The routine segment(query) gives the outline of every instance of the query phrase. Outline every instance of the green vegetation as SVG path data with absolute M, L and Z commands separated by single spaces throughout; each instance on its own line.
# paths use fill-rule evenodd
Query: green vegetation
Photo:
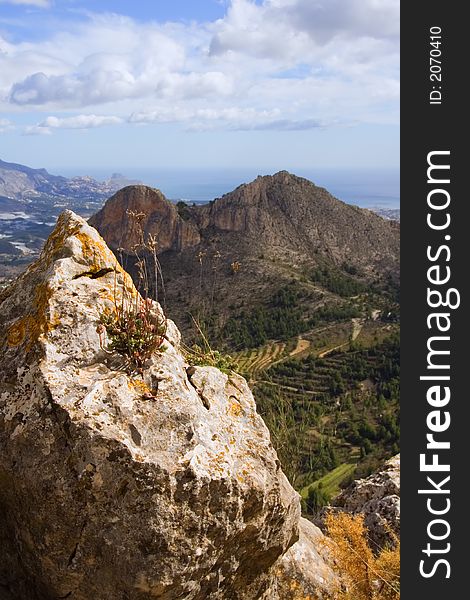
M 331 495 L 327 493 L 321 484 L 310 488 L 308 492 L 307 497 L 303 503 L 304 509 L 307 512 L 311 514 L 317 514 L 324 506 L 328 505 L 331 500 Z
M 176 203 L 176 207 L 179 215 L 183 220 L 188 221 L 192 219 L 192 215 L 191 210 L 187 203 L 183 201 L 179 201 Z
M 318 455 L 313 453 L 313 447 L 309 449 L 308 438 L 308 429 L 317 425 L 319 413 L 315 407 L 310 410 L 305 410 L 292 399 L 277 388 L 262 383 L 255 386 L 254 393 L 258 409 L 263 417 L 270 432 L 272 441 L 276 449 L 284 471 L 290 482 L 296 487 L 300 481 L 302 473 L 306 468 L 305 464 L 308 459 L 305 452 L 307 448 L 312 451 L 307 453 L 313 460 L 318 459 Z
M 259 306 L 247 311 L 242 311 L 238 316 L 233 316 L 228 320 L 220 334 L 221 339 L 229 342 L 230 346 L 237 349 L 248 348 L 255 348 L 263 345 L 269 340 L 277 340 L 284 341 L 306 332 L 321 323 L 330 323 L 336 321 L 347 321 L 353 318 L 361 317 L 365 312 L 360 306 L 350 301 L 346 302 L 331 303 L 327 306 L 320 306 L 312 310 L 310 304 L 313 300 L 312 293 L 307 292 L 295 282 L 278 290 L 268 301 L 266 306 Z M 315 294 L 314 299 L 319 300 L 323 296 Z
M 326 289 L 342 297 L 349 297 L 358 295 L 367 291 L 370 289 L 367 285 L 357 280 L 350 276 L 345 275 L 342 271 L 325 265 L 317 267 L 312 273 L 311 276 L 312 281 L 313 281 Z M 357 274 L 357 269 L 353 271 Z M 348 269 L 351 273 L 351 268 Z
M 235 370 L 237 366 L 233 358 L 229 355 L 213 349 L 209 343 L 207 335 L 204 330 L 204 326 L 196 319 L 192 316 L 193 324 L 198 334 L 198 339 L 199 343 L 195 343 L 191 347 L 187 347 L 182 344 L 183 350 L 188 361 L 191 365 L 198 366 L 212 366 L 217 368 L 226 373 L 229 373 Z
M 362 348 L 353 342 L 345 351 L 336 351 L 321 359 L 312 354 L 300 359 L 290 358 L 272 366 L 263 373 L 263 380 L 253 385 L 258 407 L 273 435 L 273 441 L 291 483 L 298 489 L 310 489 L 323 480 L 325 496 L 334 496 L 341 485 L 347 484 L 352 477 L 353 465 L 358 464 L 353 475 L 359 477 L 368 475 L 386 459 L 399 451 L 399 337 L 394 334 L 368 348 Z M 320 497 L 314 497 L 310 503 L 320 502 Z
M 121 303 L 115 303 L 115 310 L 105 312 L 100 315 L 100 323 L 98 330 L 104 348 L 105 344 L 102 335 L 106 332 L 108 342 L 105 350 L 118 353 L 126 357 L 129 367 L 138 371 L 142 370 L 144 364 L 155 351 L 162 348 L 166 326 L 166 320 L 154 312 L 152 300 L 139 298 L 134 301 L 124 299 Z
M 305 298 L 305 293 L 295 285 L 289 285 L 282 288 L 271 297 L 266 307 L 257 307 L 249 311 L 243 311 L 240 315 L 230 318 L 226 324 L 222 333 L 223 339 L 229 339 L 235 348 L 252 348 L 260 346 L 268 340 L 286 340 L 303 332 L 309 328 L 309 324 L 305 318 L 299 305 L 301 300 Z
M 249 376 L 265 369 L 271 365 L 275 361 L 280 360 L 287 355 L 289 351 L 296 347 L 292 344 L 284 342 L 270 342 L 257 349 L 248 349 L 241 352 L 236 356 L 237 368 L 240 373 L 244 373 Z
M 205 350 L 195 343 L 189 348 L 184 349 L 185 355 L 190 364 L 196 366 L 213 366 L 225 373 L 230 373 L 236 369 L 236 364 L 230 355 L 222 353 L 216 350 Z
M 300 494 L 304 500 L 308 499 L 312 491 L 318 489 L 322 490 L 323 494 L 329 497 L 330 499 L 338 494 L 341 489 L 341 485 L 344 481 L 348 480 L 355 470 L 357 464 L 343 463 L 318 480 L 300 490 Z
M 324 306 L 317 309 L 309 320 L 309 329 L 321 323 L 327 323 L 335 321 L 347 321 L 353 318 L 358 318 L 362 316 L 363 312 L 358 305 L 349 302 L 347 303 Z

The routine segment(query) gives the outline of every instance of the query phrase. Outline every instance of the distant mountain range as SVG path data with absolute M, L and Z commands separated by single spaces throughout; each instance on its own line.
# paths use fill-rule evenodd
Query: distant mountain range
M 69 178 L 61 176 L 52 175 L 45 169 L 35 169 L 19 164 L 6 162 L 0 159 L 0 196 L 14 200 L 21 200 L 40 195 L 45 195 L 60 198 L 82 199 L 87 198 L 92 199 L 105 198 L 127 185 L 141 183 L 137 181 L 130 180 L 118 173 L 112 175 L 110 179 L 100 182 L 89 176 L 81 176 Z
M 370 210 L 381 216 L 386 219 L 392 220 L 400 222 L 400 209 L 392 209 L 377 207 L 372 207 Z
M 385 226 L 382 219 L 399 220 L 399 211 L 378 209 L 365 210 L 337 201 L 325 190 L 304 179 L 282 172 L 272 176 L 261 177 L 205 205 L 191 206 L 187 203 L 167 200 L 161 192 L 115 173 L 105 182 L 86 176 L 69 178 L 51 174 L 46 170 L 0 160 L 0 280 L 17 272 L 37 256 L 61 211 L 68 208 L 87 218 L 99 211 L 107 199 L 116 194 L 94 221 L 114 248 L 123 247 L 121 240 L 134 241 L 135 234 L 130 234 L 126 210 L 130 205 L 146 213 L 146 230 L 154 233 L 158 229 L 159 252 L 166 251 L 164 260 L 179 259 L 179 253 L 189 257 L 193 251 L 210 252 L 208 245 L 223 246 L 235 262 L 242 259 L 247 263 L 257 247 L 259 255 L 272 253 L 276 256 L 292 257 L 294 264 L 304 262 L 312 255 L 330 255 L 334 262 L 342 261 L 363 262 L 367 270 L 374 264 L 379 271 L 391 261 L 387 242 L 383 248 L 377 240 L 388 240 L 389 225 Z M 376 241 L 365 233 L 370 225 L 372 231 L 381 230 Z M 377 218 L 373 212 L 379 213 L 384 219 Z M 348 223 L 354 224 L 353 228 L 346 227 Z M 271 270 L 264 265 L 263 272 Z

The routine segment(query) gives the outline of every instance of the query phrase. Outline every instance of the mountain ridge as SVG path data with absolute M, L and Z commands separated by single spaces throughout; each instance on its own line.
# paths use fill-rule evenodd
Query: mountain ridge
M 35 169 L 18 163 L 7 162 L 0 159 L 0 195 L 12 199 L 21 200 L 37 194 L 46 194 L 56 197 L 82 198 L 87 196 L 103 198 L 123 187 L 123 182 L 130 184 L 136 184 L 141 182 L 128 180 L 120 174 L 113 174 L 110 179 L 100 182 L 89 176 L 78 176 L 70 178 L 51 174 L 44 168 Z
M 129 186 L 116 193 L 89 221 L 101 234 L 128 270 L 138 279 L 138 270 L 135 266 L 140 229 L 143 237 L 155 239 L 163 276 L 166 300 L 171 308 L 171 315 L 186 334 L 192 326 L 192 316 L 204 321 L 209 319 L 217 330 L 222 330 L 230 319 L 255 306 L 270 307 L 270 299 L 288 286 L 295 285 L 305 320 L 309 319 L 308 313 L 327 303 L 338 304 L 337 294 L 325 289 L 325 284 L 317 281 L 319 269 L 321 279 L 339 280 L 352 290 L 376 284 L 383 287 L 389 280 L 398 285 L 399 261 L 399 224 L 381 218 L 368 210 L 346 204 L 306 179 L 282 171 L 274 175 L 262 176 L 205 205 L 191 206 L 181 202 L 175 205 L 165 198 L 161 191 L 143 186 Z M 134 216 L 142 212 L 138 225 Z
M 193 233 L 185 241 L 165 240 L 158 252 L 176 250 L 181 251 L 200 245 L 209 245 L 224 233 L 243 234 L 242 245 L 248 240 L 250 245 L 282 246 L 308 256 L 316 252 L 327 254 L 336 262 L 346 259 L 345 251 L 356 251 L 355 240 L 359 240 L 370 255 L 365 257 L 370 266 L 389 256 L 396 266 L 398 254 L 398 228 L 396 224 L 388 222 L 367 210 L 347 204 L 335 198 L 325 189 L 317 186 L 308 180 L 291 174 L 282 170 L 274 175 L 260 176 L 252 182 L 240 185 L 232 191 L 204 205 L 190 206 L 183 203 L 177 203 L 178 216 L 174 210 L 172 204 L 159 190 L 145 186 L 127 186 L 108 199 L 103 208 L 90 218 L 90 223 L 103 233 L 111 247 L 117 248 L 117 229 L 125 242 L 119 246 L 128 253 L 135 240 L 133 235 L 129 236 L 132 226 L 129 218 L 123 216 L 126 210 L 147 212 L 142 224 L 144 234 L 158 235 L 162 229 L 159 217 L 169 212 L 173 212 L 172 227 L 181 228 L 183 224 Z M 346 246 L 341 251 L 340 244 Z M 335 239 L 339 242 L 333 247 Z M 379 249 L 380 242 L 384 247 Z

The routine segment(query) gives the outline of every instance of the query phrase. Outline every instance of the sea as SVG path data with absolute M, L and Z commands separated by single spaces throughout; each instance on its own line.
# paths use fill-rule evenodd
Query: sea
M 138 180 L 147 185 L 158 188 L 170 199 L 197 203 L 206 203 L 231 191 L 243 183 L 248 183 L 260 175 L 271 175 L 277 170 L 259 169 L 248 167 L 244 169 L 159 169 L 120 167 L 113 170 L 122 174 L 128 178 Z M 317 169 L 299 168 L 288 170 L 294 174 L 309 179 L 319 186 L 323 187 L 340 200 L 365 208 L 400 209 L 400 178 L 398 169 Z M 99 180 L 105 180 L 111 176 L 112 172 L 95 168 L 79 169 L 66 169 L 62 168 L 49 171 L 70 177 L 76 175 L 89 175 Z

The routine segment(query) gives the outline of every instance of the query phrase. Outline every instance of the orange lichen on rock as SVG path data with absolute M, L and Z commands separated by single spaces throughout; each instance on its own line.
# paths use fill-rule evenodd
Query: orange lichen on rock
M 9 329 L 7 333 L 7 342 L 10 347 L 17 346 L 22 342 L 25 336 L 25 319 L 20 319 L 14 323 Z
M 41 253 L 41 260 L 34 264 L 39 266 L 42 261 L 46 261 L 47 263 L 51 263 L 56 259 L 59 252 L 63 250 L 66 239 L 71 236 L 75 235 L 80 231 L 80 226 L 76 223 L 72 226 L 70 225 L 68 216 L 66 213 L 62 213 L 59 217 L 57 222 L 57 226 L 49 237 Z
M 101 268 L 108 267 L 109 265 L 110 252 L 102 241 L 92 239 L 88 234 L 83 231 L 79 231 L 73 234 L 81 243 L 82 247 L 82 253 L 83 257 L 91 266 L 97 270 Z
M 240 403 L 237 401 L 231 403 L 229 410 L 231 415 L 237 417 L 241 416 L 244 412 L 242 407 Z
M 82 256 L 90 265 L 92 270 L 98 271 L 103 268 L 111 268 L 123 278 L 123 287 L 132 297 L 136 297 L 136 291 L 131 277 L 122 267 L 116 258 L 108 248 L 101 236 L 96 236 L 100 239 L 94 239 L 82 230 L 72 234 L 81 242 L 82 248 Z
M 153 394 L 155 393 L 155 390 L 151 390 L 149 386 L 143 381 L 139 379 L 129 379 L 128 384 L 130 389 L 132 389 L 136 390 L 138 394 L 142 395 L 150 393 Z
M 37 342 L 41 335 L 45 335 L 59 324 L 59 318 L 49 315 L 49 302 L 52 295 L 52 289 L 46 284 L 41 284 L 36 287 L 35 296 L 33 304 L 34 312 L 31 313 L 17 320 L 9 329 L 7 333 L 7 341 L 9 346 L 18 346 L 26 339 L 28 339 L 27 350 L 29 350 L 34 343 Z

